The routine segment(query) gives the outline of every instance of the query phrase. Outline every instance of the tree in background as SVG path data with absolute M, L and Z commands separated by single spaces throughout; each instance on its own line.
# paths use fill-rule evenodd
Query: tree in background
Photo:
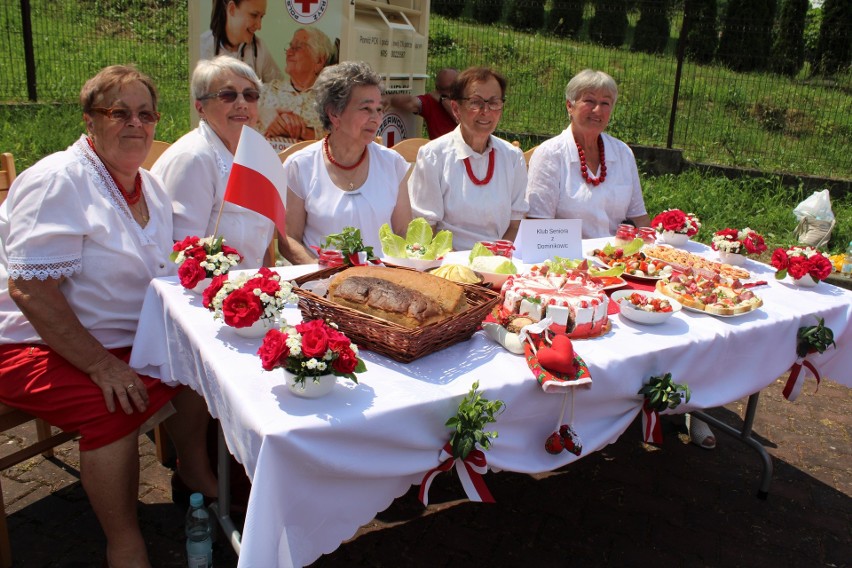
M 685 16 L 689 21 L 689 27 L 687 34 L 686 56 L 697 63 L 708 64 L 713 60 L 718 44 L 717 17 L 717 0 L 685 0 Z
M 804 37 L 805 21 L 809 6 L 809 0 L 784 0 L 781 9 L 777 35 L 772 50 L 771 69 L 777 73 L 789 76 L 795 76 L 804 65 Z
M 769 57 L 772 44 L 772 31 L 775 9 L 775 0 L 729 0 L 717 54 L 718 60 L 733 70 L 742 72 L 768 70 L 769 65 Z
M 668 44 L 670 33 L 670 22 L 668 12 L 668 0 L 647 0 L 641 4 L 641 14 L 635 29 L 631 50 L 649 53 L 664 53 Z
M 822 20 L 817 47 L 816 60 L 816 73 L 827 75 L 832 75 L 846 70 L 852 62 L 852 0 L 825 0 L 822 6 Z
M 510 0 L 508 11 L 508 23 L 514 28 L 520 30 L 539 30 L 543 27 L 545 18 L 545 6 L 543 1 L 539 0 Z
M 576 39 L 582 27 L 584 11 L 585 0 L 554 0 L 553 5 L 549 14 L 548 25 L 548 29 L 558 36 L 563 38 Z
M 503 4 L 502 0 L 471 0 L 471 17 L 478 22 L 485 24 L 491 24 L 497 22 L 501 19 L 503 10 Z
M 456 18 L 460 17 L 464 9 L 465 5 L 464 1 L 460 0 L 432 0 L 430 7 L 431 7 L 431 12 L 435 14 L 451 18 Z
M 627 3 L 623 0 L 595 0 L 595 13 L 589 25 L 589 33 L 591 41 L 605 46 L 620 47 L 624 43 L 628 26 L 627 11 Z
M 811 64 L 812 72 L 816 65 L 816 57 L 818 45 L 820 28 L 822 19 L 822 12 L 821 8 L 810 8 L 806 15 L 806 20 L 804 34 L 805 56 L 805 60 Z

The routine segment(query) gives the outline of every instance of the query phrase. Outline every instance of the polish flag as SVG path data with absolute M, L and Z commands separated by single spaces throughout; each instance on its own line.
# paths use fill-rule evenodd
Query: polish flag
M 244 125 L 240 137 L 223 200 L 256 212 L 272 220 L 281 235 L 285 234 L 285 207 L 287 183 L 280 159 L 274 149 L 262 135 L 252 128 Z

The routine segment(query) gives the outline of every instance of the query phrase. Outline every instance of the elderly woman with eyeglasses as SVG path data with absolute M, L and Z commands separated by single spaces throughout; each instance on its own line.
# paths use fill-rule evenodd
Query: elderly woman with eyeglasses
M 174 265 L 168 259 L 172 246 L 172 207 L 159 180 L 141 167 L 153 140 L 158 120 L 157 92 L 151 80 L 131 66 L 107 66 L 84 85 L 80 96 L 86 133 L 67 149 L 42 159 L 16 178 L 0 210 L 0 402 L 39 417 L 64 430 L 80 432 L 80 478 L 107 539 L 107 563 L 111 566 L 150 566 L 136 514 L 139 474 L 138 438 L 143 424 L 164 414 L 170 400 L 179 411 L 165 422 L 178 451 L 180 475 L 189 487 L 215 498 L 218 488 L 204 448 L 207 410 L 203 399 L 189 389 L 168 387 L 156 379 L 139 375 L 127 365 L 145 293 L 152 278 L 174 274 Z
M 314 107 L 314 84 L 321 71 L 330 61 L 334 54 L 334 47 L 329 38 L 315 26 L 298 28 L 295 32 L 286 50 L 286 63 L 285 70 L 288 77 L 264 85 L 260 102 L 260 130 L 267 138 L 284 138 L 291 142 L 316 139 L 323 135 L 323 130 L 319 115 Z
M 211 60 L 200 60 L 193 73 L 191 86 L 196 108 L 201 118 L 199 126 L 182 137 L 169 147 L 154 164 L 151 172 L 161 177 L 171 198 L 174 211 L 174 240 L 179 241 L 188 236 L 212 236 L 221 209 L 234 156 L 244 124 L 254 127 L 257 122 L 260 81 L 254 71 L 248 65 L 228 56 L 219 56 Z M 274 225 L 269 219 L 255 212 L 230 203 L 225 203 L 216 235 L 223 236 L 228 245 L 237 249 L 244 257 L 239 267 L 249 269 L 271 264 L 272 260 L 265 257 L 274 232 Z
M 397 234 L 404 234 L 411 219 L 411 212 L 406 185 L 409 165 L 399 153 L 375 143 L 375 137 L 382 120 L 381 78 L 364 62 L 344 62 L 324 69 L 315 83 L 316 109 L 328 134 L 324 139 L 293 154 L 284 165 L 288 186 L 286 210 L 287 249 L 283 255 L 294 264 L 315 263 L 316 257 L 311 248 L 320 246 L 329 234 L 340 232 L 345 226 L 360 229 L 364 244 L 380 251 L 379 228 L 387 222 Z
M 421 147 L 409 183 L 409 191 L 413 215 L 424 217 L 435 230 L 449 229 L 453 234 L 453 243 L 456 249 L 470 249 L 477 241 L 514 240 L 521 220 L 527 211 L 526 192 L 527 172 L 523 153 L 511 144 L 493 135 L 501 117 L 505 99 L 506 79 L 500 74 L 488 68 L 474 67 L 460 73 L 453 84 L 450 103 L 459 124 L 455 130 Z

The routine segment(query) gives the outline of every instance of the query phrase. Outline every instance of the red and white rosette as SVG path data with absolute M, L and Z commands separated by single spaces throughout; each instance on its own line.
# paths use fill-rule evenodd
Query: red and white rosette
M 813 375 L 817 383 L 817 391 L 821 380 L 820 375 L 816 367 L 806 357 L 799 357 L 791 367 L 789 377 L 782 392 L 784 397 L 791 402 L 795 401 L 799 395 L 803 387 L 808 371 Z M 817 352 L 814 350 L 810 350 L 808 355 Z
M 458 460 L 453 457 L 451 444 L 447 442 L 440 452 L 439 458 L 441 462 L 439 466 L 428 471 L 421 482 L 419 497 L 424 506 L 428 506 L 428 493 L 432 482 L 437 474 L 455 468 L 468 499 L 472 501 L 491 503 L 495 502 L 482 477 L 488 470 L 488 465 L 484 452 L 478 449 L 472 450 L 464 460 Z
M 643 442 L 653 444 L 661 444 L 663 441 L 662 431 L 658 412 L 650 407 L 649 401 L 645 399 L 641 410 L 642 416 L 642 424 Z

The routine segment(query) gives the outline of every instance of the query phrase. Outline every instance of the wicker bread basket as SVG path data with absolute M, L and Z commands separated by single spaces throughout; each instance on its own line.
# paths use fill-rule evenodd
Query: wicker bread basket
M 307 282 L 326 278 L 349 267 L 335 267 L 320 270 L 294 279 L 299 288 L 294 288 L 294 292 L 299 298 L 299 307 L 304 319 L 322 318 L 336 323 L 340 330 L 360 347 L 383 354 L 397 361 L 407 363 L 467 339 L 477 330 L 480 324 L 499 300 L 498 294 L 482 286 L 459 284 L 464 290 L 468 305 L 467 309 L 445 320 L 415 329 L 409 329 L 397 324 L 334 303 L 300 287 Z M 400 270 L 408 269 L 393 267 Z

